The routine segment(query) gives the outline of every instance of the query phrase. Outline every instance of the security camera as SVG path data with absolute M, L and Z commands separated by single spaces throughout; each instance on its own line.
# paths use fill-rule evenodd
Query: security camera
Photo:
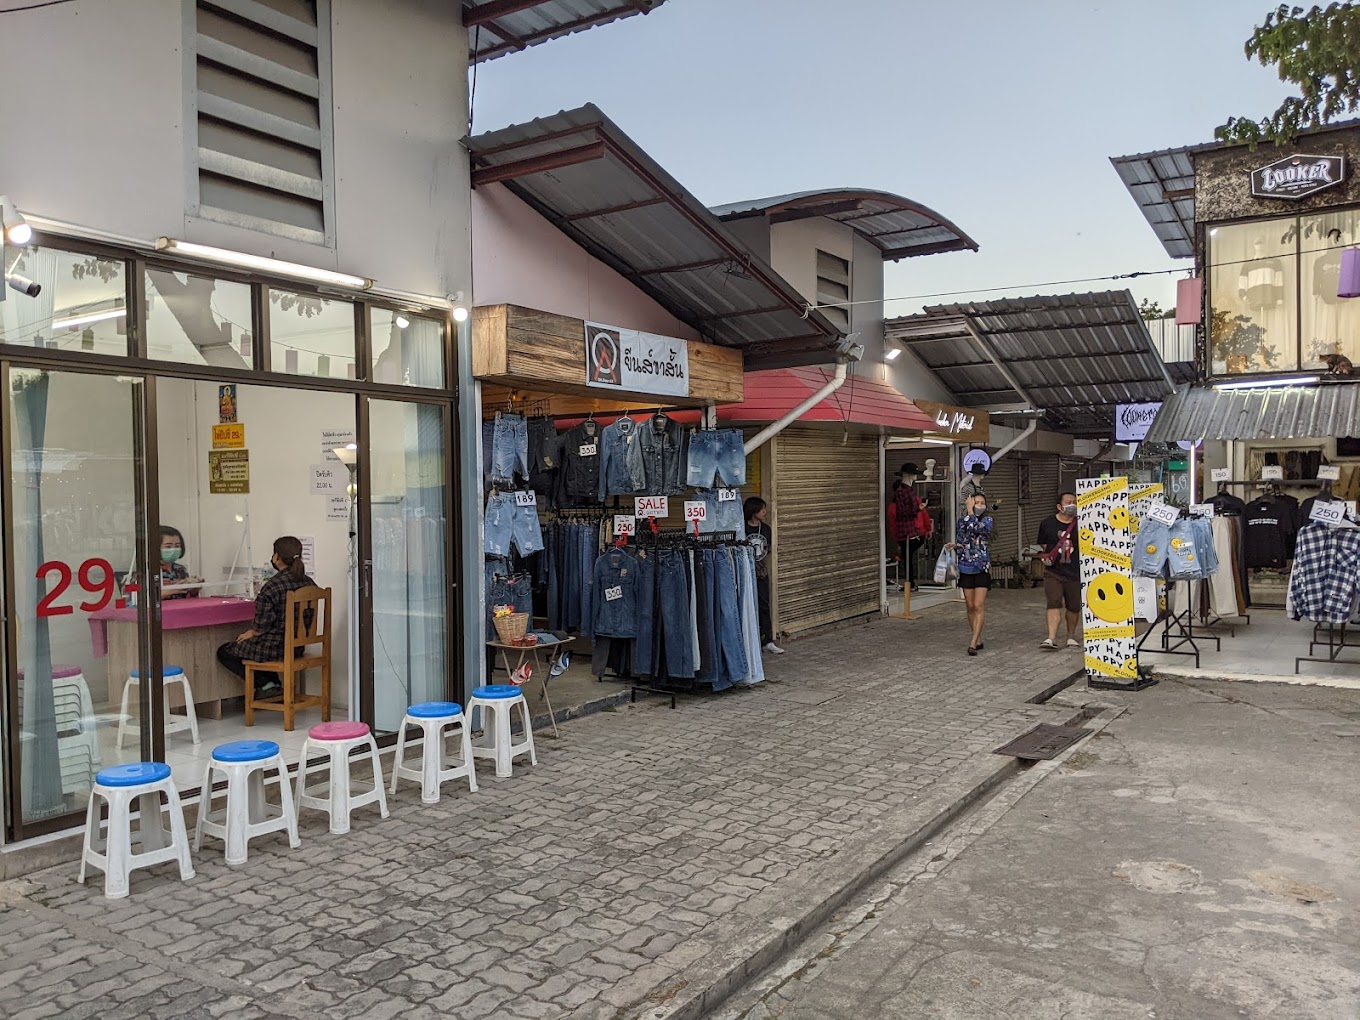
M 32 298 L 38 297 L 42 289 L 40 284 L 21 275 L 12 273 L 6 275 L 5 280 L 9 287 L 20 293 Z
M 857 331 L 841 338 L 836 344 L 835 352 L 840 359 L 850 362 L 858 362 L 863 358 L 865 351 L 864 345 L 857 341 L 861 334 Z

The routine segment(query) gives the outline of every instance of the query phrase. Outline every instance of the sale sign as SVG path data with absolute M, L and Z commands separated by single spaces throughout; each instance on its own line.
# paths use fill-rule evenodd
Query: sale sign
M 667 496 L 640 496 L 635 498 L 635 518 L 663 518 L 669 515 Z

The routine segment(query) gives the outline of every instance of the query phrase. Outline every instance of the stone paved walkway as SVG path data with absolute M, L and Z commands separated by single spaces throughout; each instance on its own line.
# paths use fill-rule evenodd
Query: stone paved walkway
M 484 772 L 478 795 L 448 787 L 438 806 L 422 806 L 416 786 L 404 784 L 386 822 L 371 808 L 357 815 L 351 834 L 332 837 L 319 813 L 304 814 L 301 851 L 275 836 L 252 844 L 248 865 L 228 870 L 214 841 L 195 859 L 196 879 L 181 884 L 170 867 L 136 872 L 128 900 L 106 901 L 98 880 L 82 889 L 74 863 L 0 885 L 0 1014 L 14 1020 L 146 1017 L 311 1018 L 655 1018 L 702 1015 L 712 990 L 741 977 L 741 968 L 946 808 L 986 782 L 1009 762 L 987 752 L 1039 721 L 1063 721 L 1072 711 L 1025 702 L 1079 667 L 1077 654 L 1040 652 L 1042 605 L 1033 592 L 995 592 L 983 655 L 968 659 L 961 603 L 929 610 L 919 622 L 884 620 L 791 644 L 788 655 L 768 661 L 769 682 L 748 692 L 604 713 L 565 724 L 560 741 L 539 736 L 539 766 L 499 782 Z

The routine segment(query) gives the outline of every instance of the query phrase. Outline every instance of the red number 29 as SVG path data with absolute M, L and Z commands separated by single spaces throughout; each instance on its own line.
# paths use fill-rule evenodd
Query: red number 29
M 79 584 L 83 590 L 97 597 L 93 601 L 79 603 L 84 612 L 96 612 L 106 607 L 113 598 L 115 591 L 115 578 L 110 562 L 101 558 L 90 558 L 81 564 L 78 573 Z M 49 561 L 42 564 L 35 575 L 38 580 L 45 580 L 48 574 L 55 572 L 57 576 L 55 585 L 38 603 L 36 614 L 39 618 L 73 614 L 75 608 L 55 604 L 63 595 L 71 583 L 73 575 L 72 569 L 62 561 Z
M 58 576 L 56 584 L 38 603 L 36 614 L 39 618 L 72 614 L 74 610 L 69 606 L 58 606 L 52 604 L 62 596 L 72 580 L 72 569 L 62 561 L 48 561 L 39 567 L 35 576 L 39 580 L 45 580 L 48 573 L 55 571 Z

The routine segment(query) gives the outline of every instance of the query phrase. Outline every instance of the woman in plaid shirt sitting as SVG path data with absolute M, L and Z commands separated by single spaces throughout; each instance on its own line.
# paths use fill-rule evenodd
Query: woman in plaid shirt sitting
M 255 601 L 255 615 L 252 628 L 241 634 L 235 641 L 224 644 L 217 651 L 218 661 L 228 670 L 244 680 L 245 675 L 244 661 L 269 662 L 281 660 L 284 653 L 286 625 L 286 600 L 290 592 L 313 585 L 314 581 L 306 574 L 300 539 L 285 535 L 275 540 L 270 564 L 278 572 L 263 585 Z M 269 697 L 281 692 L 281 682 L 276 674 L 263 674 L 256 672 L 256 698 Z

